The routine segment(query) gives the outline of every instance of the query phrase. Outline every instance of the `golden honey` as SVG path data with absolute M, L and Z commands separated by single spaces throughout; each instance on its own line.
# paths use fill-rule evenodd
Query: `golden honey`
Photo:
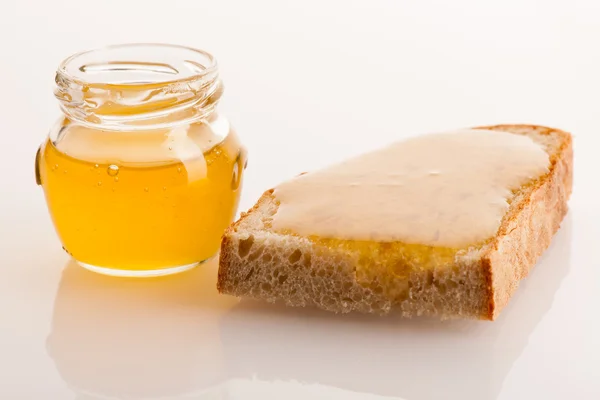
M 239 143 L 231 134 L 226 140 L 193 158 L 179 161 L 167 160 L 146 165 L 142 162 L 124 162 L 114 159 L 78 159 L 61 151 L 49 140 L 44 144 L 40 159 L 40 173 L 48 204 L 57 231 L 66 250 L 79 261 L 95 266 L 106 266 L 129 270 L 144 270 L 186 265 L 209 258 L 218 250 L 221 234 L 231 221 L 237 208 L 243 159 L 238 156 Z
M 212 257 L 218 250 L 222 233 L 235 217 L 246 159 L 245 151 L 226 119 L 214 110 L 222 89 L 214 74 L 207 79 L 205 70 L 187 71 L 188 66 L 175 63 L 168 74 L 175 74 L 181 82 L 170 80 L 173 76 L 163 77 L 165 63 L 117 61 L 100 65 L 84 58 L 76 73 L 101 73 L 100 77 L 93 74 L 84 81 L 59 70 L 57 94 L 65 114 L 40 148 L 36 159 L 37 177 L 44 190 L 50 214 L 64 249 L 83 266 L 98 272 L 116 275 L 141 276 L 160 275 L 182 271 Z M 156 56 L 144 48 L 145 58 Z M 102 79 L 115 79 L 115 70 L 118 81 L 106 83 Z M 117 48 L 117 57 L 123 57 L 121 48 Z M 143 76 L 143 81 L 134 80 L 137 75 Z

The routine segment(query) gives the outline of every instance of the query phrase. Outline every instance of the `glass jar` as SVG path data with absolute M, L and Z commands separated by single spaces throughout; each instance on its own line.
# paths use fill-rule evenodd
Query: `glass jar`
M 82 266 L 100 273 L 125 276 L 158 276 L 184 271 L 215 255 L 219 248 L 221 235 L 236 215 L 247 155 L 233 129 L 216 108 L 223 91 L 214 57 L 203 51 L 180 46 L 156 44 L 125 44 L 76 54 L 62 62 L 57 71 L 55 96 L 59 101 L 63 114 L 39 149 L 36 158 L 36 180 L 44 189 L 48 208 L 64 249 Z

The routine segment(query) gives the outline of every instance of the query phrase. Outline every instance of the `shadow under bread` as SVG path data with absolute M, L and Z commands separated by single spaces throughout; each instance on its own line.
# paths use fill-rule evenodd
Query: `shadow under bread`
M 551 307 L 555 295 L 570 267 L 572 217 L 569 211 L 550 246 L 518 289 L 497 320 L 493 322 L 464 320 L 441 321 L 430 318 L 403 319 L 393 315 L 384 317 L 355 314 L 337 315 L 314 309 L 295 309 L 248 300 L 242 302 L 225 315 L 220 324 L 220 332 L 229 377 L 255 378 L 261 381 L 296 381 L 333 386 L 352 391 L 417 400 L 432 399 L 494 399 L 498 396 L 504 380 L 528 343 L 528 338 Z
M 71 262 L 64 269 L 54 305 L 51 331 L 47 339 L 47 349 L 60 375 L 70 388 L 82 399 L 124 398 L 128 399 L 177 398 L 189 398 L 190 393 L 212 391 L 223 381 L 225 372 L 218 328 L 218 315 L 239 301 L 235 299 L 218 295 L 215 288 L 217 262 L 215 258 L 187 272 L 170 276 L 143 279 L 110 277 L 92 273 Z

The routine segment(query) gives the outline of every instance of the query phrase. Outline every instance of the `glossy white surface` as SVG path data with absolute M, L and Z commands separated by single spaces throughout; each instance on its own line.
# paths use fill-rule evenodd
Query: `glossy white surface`
M 2 123 L 0 225 L 0 399 L 338 399 L 600 399 L 600 263 L 597 250 L 600 237 L 598 132 L 600 5 L 593 1 L 461 1 L 309 1 L 289 3 L 274 1 L 96 1 L 4 1 L 1 6 L 0 114 Z M 313 310 L 287 309 L 218 295 L 215 289 L 216 261 L 178 276 L 149 280 L 126 280 L 95 275 L 73 264 L 61 250 L 33 175 L 34 153 L 59 111 L 52 95 L 53 72 L 62 58 L 76 51 L 112 43 L 138 41 L 174 42 L 208 49 L 218 57 L 227 88 L 222 106 L 249 147 L 250 161 L 241 208 L 248 208 L 264 190 L 280 180 L 411 134 L 492 123 L 529 122 L 560 127 L 575 133 L 575 186 L 568 216 L 552 244 L 496 322 L 413 320 L 356 315 L 337 316 Z

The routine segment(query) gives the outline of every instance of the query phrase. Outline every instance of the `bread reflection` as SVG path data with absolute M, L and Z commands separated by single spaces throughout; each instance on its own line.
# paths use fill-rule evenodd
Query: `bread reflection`
M 263 381 L 289 380 L 333 386 L 352 391 L 417 400 L 434 399 L 473 399 L 484 400 L 497 398 L 504 380 L 527 344 L 529 336 L 551 307 L 555 293 L 569 271 L 572 215 L 568 214 L 552 243 L 531 273 L 529 279 L 524 280 L 506 308 L 495 322 L 473 321 L 440 321 L 428 319 L 399 320 L 391 316 L 383 318 L 363 315 L 334 315 L 316 310 L 291 309 L 246 300 L 226 315 L 221 324 L 221 336 L 225 351 L 227 369 L 230 376 L 245 377 L 254 376 Z M 243 328 L 252 341 L 239 341 L 237 332 Z
M 47 340 L 47 349 L 63 379 L 82 398 L 112 398 L 145 399 L 165 397 L 176 398 L 180 395 L 204 391 L 223 381 L 223 360 L 217 321 L 218 313 L 235 303 L 234 299 L 222 299 L 215 304 L 211 301 L 215 296 L 216 261 L 212 261 L 191 271 L 168 277 L 141 279 L 124 279 L 97 275 L 71 263 L 64 269 L 54 306 L 51 332 Z

